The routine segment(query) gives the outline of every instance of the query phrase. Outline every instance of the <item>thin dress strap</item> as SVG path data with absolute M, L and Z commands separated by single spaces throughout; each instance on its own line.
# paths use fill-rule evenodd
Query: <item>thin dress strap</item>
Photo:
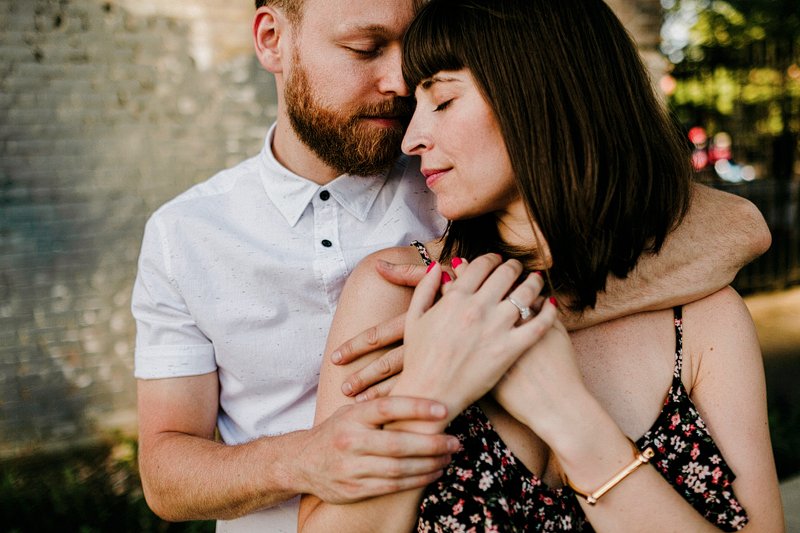
M 424 244 L 419 241 L 414 240 L 416 241 L 412 241 L 411 245 L 416 247 L 425 265 L 428 266 L 433 262 Z
M 679 380 L 681 379 L 682 364 L 682 346 L 683 342 L 682 335 L 683 331 L 682 318 L 682 306 L 677 306 L 673 308 L 674 319 L 674 323 L 676 338 L 675 361 L 673 378 Z

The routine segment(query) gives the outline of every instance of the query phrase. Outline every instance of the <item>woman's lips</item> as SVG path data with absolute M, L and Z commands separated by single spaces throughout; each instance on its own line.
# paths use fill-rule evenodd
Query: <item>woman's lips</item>
M 426 179 L 426 184 L 430 189 L 434 183 L 447 173 L 451 169 L 422 169 L 421 171 L 423 175 Z

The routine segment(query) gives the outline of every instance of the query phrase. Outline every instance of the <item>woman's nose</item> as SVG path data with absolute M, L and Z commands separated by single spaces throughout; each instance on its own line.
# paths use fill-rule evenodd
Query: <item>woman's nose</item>
M 417 112 L 415 112 L 411 119 L 402 142 L 401 147 L 403 152 L 408 155 L 419 155 L 430 148 L 430 140 L 429 136 L 425 134 L 423 125 L 420 120 Z

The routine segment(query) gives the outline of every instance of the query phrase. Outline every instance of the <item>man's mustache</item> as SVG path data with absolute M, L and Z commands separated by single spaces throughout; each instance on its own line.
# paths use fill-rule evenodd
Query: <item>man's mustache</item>
M 357 112 L 357 116 L 362 117 L 366 117 L 400 119 L 405 125 L 409 122 L 415 108 L 415 99 L 408 97 L 397 97 L 378 103 L 361 107 Z

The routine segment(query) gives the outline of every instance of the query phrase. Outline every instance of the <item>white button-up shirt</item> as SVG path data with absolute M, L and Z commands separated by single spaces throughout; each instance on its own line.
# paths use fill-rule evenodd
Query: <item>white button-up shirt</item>
M 434 199 L 419 173 L 417 160 L 403 157 L 386 175 L 369 177 L 343 175 L 323 187 L 292 173 L 274 158 L 271 148 L 274 125 L 260 154 L 186 191 L 154 212 L 146 226 L 131 306 L 137 323 L 135 374 L 140 379 L 172 378 L 218 372 L 220 384 L 219 432 L 227 444 L 243 443 L 265 435 L 276 435 L 312 426 L 317 385 L 326 337 L 345 279 L 362 258 L 379 249 L 437 237 L 444 230 L 444 222 L 435 210 Z M 296 508 L 294 503 L 269 511 L 240 520 L 262 531 L 291 530 Z M 242 531 L 232 522 L 220 523 L 219 529 Z

